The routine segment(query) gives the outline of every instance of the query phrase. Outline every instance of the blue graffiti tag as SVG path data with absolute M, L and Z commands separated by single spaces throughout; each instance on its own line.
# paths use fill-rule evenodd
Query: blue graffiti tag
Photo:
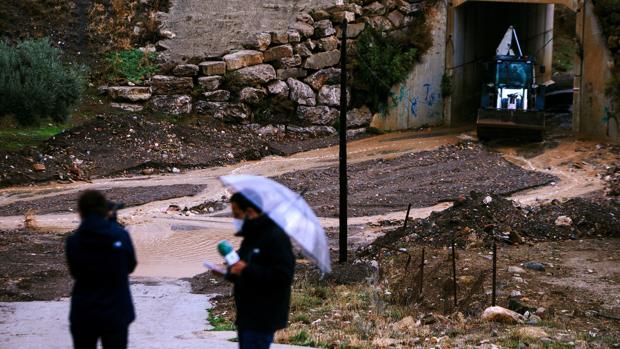
M 414 117 L 417 117 L 417 99 L 416 97 L 412 97 L 411 100 L 411 104 L 410 108 L 411 112 L 412 113 Z

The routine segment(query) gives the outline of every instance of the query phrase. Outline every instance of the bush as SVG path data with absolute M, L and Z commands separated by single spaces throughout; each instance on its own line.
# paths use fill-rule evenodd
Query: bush
M 0 116 L 12 114 L 21 125 L 36 125 L 44 118 L 50 118 L 55 122 L 65 122 L 68 116 L 69 109 L 79 101 L 83 87 L 82 71 L 74 66 L 63 63 L 61 50 L 53 47 L 46 38 L 41 40 L 27 40 L 13 47 L 5 42 L 0 42 Z
M 111 82 L 116 83 L 131 82 L 136 84 L 140 84 L 157 72 L 158 68 L 155 62 L 157 55 L 154 53 L 144 53 L 137 49 L 113 52 L 108 53 L 105 58 L 107 66 L 107 79 Z

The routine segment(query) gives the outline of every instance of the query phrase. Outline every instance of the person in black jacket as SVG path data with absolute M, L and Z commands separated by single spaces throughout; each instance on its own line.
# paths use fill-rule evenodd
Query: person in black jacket
M 104 349 L 126 349 L 128 341 L 128 326 L 135 318 L 134 308 L 129 286 L 129 274 L 133 272 L 137 264 L 134 249 L 129 234 L 112 217 L 107 200 L 100 192 L 91 190 L 83 193 L 78 200 L 78 208 L 82 222 L 76 232 L 66 239 L 66 253 L 69 270 L 75 281 L 71 298 L 70 327 L 75 349 L 95 349 L 100 338 Z
M 273 341 L 275 331 L 287 327 L 295 262 L 290 239 L 284 231 L 266 215 L 262 213 L 259 207 L 240 193 L 236 193 L 231 198 L 231 206 L 234 218 L 243 223 L 240 230 L 236 235 L 243 238 L 238 254 L 241 260 L 232 266 L 225 277 L 234 283 L 234 296 L 237 313 L 236 322 L 240 349 L 268 349 Z

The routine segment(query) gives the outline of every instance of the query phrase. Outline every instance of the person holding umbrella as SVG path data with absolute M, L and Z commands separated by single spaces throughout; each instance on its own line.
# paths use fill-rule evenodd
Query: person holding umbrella
M 225 257 L 229 265 L 225 278 L 234 283 L 234 295 L 237 313 L 236 322 L 240 349 L 268 349 L 273 341 L 275 332 L 287 326 L 291 295 L 291 287 L 294 275 L 295 260 L 290 237 L 294 240 L 305 255 L 318 264 L 322 272 L 331 272 L 327 240 L 316 216 L 302 197 L 278 183 L 264 177 L 245 175 L 227 176 L 219 178 L 225 185 L 235 191 L 230 200 L 237 236 L 243 237 L 240 248 L 235 255 Z
M 233 215 L 240 230 L 235 234 L 244 238 L 237 253 L 241 259 L 231 266 L 227 274 L 226 278 L 234 283 L 234 296 L 237 313 L 236 322 L 238 332 L 239 348 L 244 349 L 268 349 L 273 341 L 275 331 L 282 329 L 287 326 L 295 261 L 290 240 L 284 231 L 278 226 L 256 205 L 245 196 L 251 196 L 246 191 L 245 195 L 241 193 L 235 193 L 230 200 Z

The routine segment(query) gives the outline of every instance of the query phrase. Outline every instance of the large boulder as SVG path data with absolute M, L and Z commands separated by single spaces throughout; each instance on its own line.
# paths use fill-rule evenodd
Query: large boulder
M 240 69 L 246 67 L 256 65 L 263 63 L 263 53 L 259 51 L 251 50 L 242 50 L 237 52 L 226 55 L 223 58 L 226 64 L 227 70 L 231 71 Z
M 156 75 L 151 78 L 151 84 L 150 84 L 152 93 L 156 95 L 176 95 L 188 93 L 193 89 L 193 79 L 190 77 L 181 77 L 158 75 Z
M 317 107 L 300 105 L 297 110 L 297 116 L 299 119 L 315 125 L 332 125 L 337 119 L 339 115 L 338 109 L 332 108 L 325 106 L 319 106 Z
M 304 42 L 305 43 L 300 43 L 294 46 L 294 53 L 300 55 L 303 59 L 312 55 L 312 49 L 308 47 L 308 45 Z
M 493 306 L 485 309 L 482 315 L 482 320 L 492 322 L 497 322 L 510 324 L 523 323 L 525 319 L 522 315 L 518 313 L 508 309 L 498 306 Z
M 275 68 L 280 69 L 285 68 L 283 69 L 297 67 L 301 66 L 302 62 L 302 58 L 300 55 L 296 54 L 290 57 L 288 57 L 282 58 L 271 63 L 273 64 Z
M 397 10 L 393 10 L 395 11 L 390 12 L 388 16 L 387 16 L 389 21 L 391 22 L 394 27 L 395 28 L 399 28 L 403 26 L 405 22 L 405 16 L 399 11 Z
M 209 76 L 212 75 L 222 75 L 226 73 L 226 62 L 220 61 L 207 61 L 199 64 L 199 68 L 201 69 L 203 75 Z
M 197 65 L 193 64 L 180 64 L 182 65 L 178 65 L 172 70 L 173 75 L 180 77 L 188 77 L 195 76 L 197 75 L 199 71 L 199 67 Z
M 264 51 L 269 47 L 272 42 L 272 37 L 270 33 L 261 32 L 263 33 L 256 33 L 249 36 L 242 44 L 243 48 L 255 50 Z
M 340 59 L 340 50 L 333 50 L 326 52 L 321 52 L 313 55 L 307 58 L 303 66 L 304 68 L 317 70 L 337 65 Z
M 352 128 L 368 126 L 372 119 L 372 114 L 370 110 L 367 106 L 363 106 L 360 108 L 355 108 L 347 112 L 347 127 Z
M 246 105 L 242 103 L 212 102 L 201 101 L 197 101 L 195 110 L 197 114 L 205 115 L 229 123 L 241 123 L 248 122 L 251 117 L 251 109 Z
M 266 90 L 263 88 L 259 88 L 247 87 L 240 90 L 239 98 L 240 102 L 249 104 L 250 105 L 258 105 L 266 98 L 267 94 Z
M 363 14 L 366 16 L 377 15 L 381 15 L 385 14 L 386 10 L 385 6 L 380 3 L 380 2 L 376 1 L 368 5 L 363 8 Z
M 220 76 L 204 76 L 206 77 L 202 77 L 198 78 L 198 84 L 206 91 L 212 91 L 217 90 L 220 86 L 222 82 L 223 78 Z
M 276 74 L 275 70 L 272 65 L 266 64 L 260 64 L 239 69 L 235 72 L 234 77 L 235 81 L 243 85 L 261 85 L 266 83 L 272 80 L 276 79 Z
M 300 105 L 311 106 L 316 106 L 316 97 L 314 92 L 311 87 L 304 83 L 298 80 L 291 78 L 287 79 L 287 83 L 290 89 L 290 99 Z
M 293 56 L 293 50 L 292 46 L 287 44 L 288 45 L 283 45 L 271 47 L 264 52 L 264 62 L 270 62 L 276 60 Z
M 330 36 L 335 34 L 336 32 L 331 21 L 326 19 L 316 22 L 314 25 L 314 35 L 320 38 Z
M 323 85 L 327 83 L 330 84 L 335 84 L 340 81 L 341 71 L 339 68 L 326 68 L 328 69 L 323 69 L 316 72 L 304 79 L 304 82 L 311 86 L 315 91 L 319 91 Z
M 338 107 L 340 106 L 341 91 L 341 87 L 338 85 L 325 85 L 319 90 L 318 97 L 318 104 L 323 105 Z M 347 92 L 347 103 L 349 100 L 349 95 Z
M 362 23 L 356 23 L 348 24 L 347 29 L 347 38 L 357 38 L 365 28 L 366 24 L 365 22 L 360 22 Z M 336 34 L 337 38 L 341 38 L 342 36 L 342 31 L 340 27 L 337 27 L 337 31 Z
M 307 23 L 297 21 L 299 22 L 297 22 L 292 23 L 289 27 L 289 29 L 295 30 L 300 33 L 302 37 L 309 37 L 313 36 L 315 30 L 313 26 Z
M 229 100 L 231 96 L 230 92 L 226 90 L 215 90 L 217 91 L 212 91 L 206 92 L 203 94 L 205 98 L 207 101 L 220 102 L 225 102 Z
M 338 47 L 339 41 L 334 35 L 323 38 L 320 39 L 318 45 L 320 50 L 323 51 L 329 51 L 336 50 Z
M 270 95 L 273 95 L 280 98 L 288 98 L 290 90 L 287 84 L 283 81 L 279 80 L 276 80 L 266 85 L 267 89 L 267 90 Z
M 271 32 L 271 40 L 272 44 L 280 45 L 289 43 L 289 36 L 288 31 L 284 32 L 279 31 L 277 32 Z
M 282 80 L 286 80 L 290 78 L 302 78 L 306 76 L 307 76 L 307 71 L 304 69 L 298 67 L 294 67 L 292 68 L 278 69 L 277 72 L 277 79 Z
M 189 114 L 192 110 L 192 100 L 190 96 L 184 95 L 158 95 L 151 98 L 148 104 L 149 108 L 154 111 L 159 112 L 175 115 Z
M 130 102 L 146 101 L 151 98 L 151 92 L 149 87 L 142 87 L 120 86 L 116 86 L 112 87 L 108 87 L 107 90 L 108 95 L 114 100 L 123 101 L 132 101 Z

